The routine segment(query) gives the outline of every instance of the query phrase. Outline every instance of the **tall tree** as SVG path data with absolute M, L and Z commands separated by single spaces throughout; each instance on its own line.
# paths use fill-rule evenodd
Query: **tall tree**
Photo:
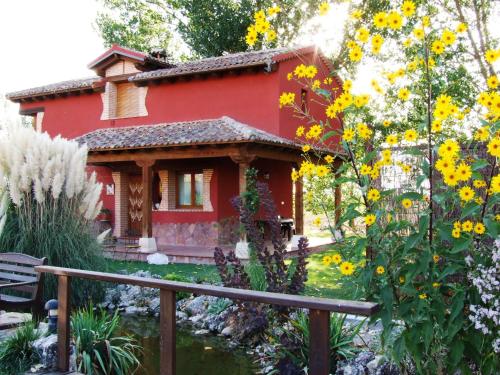
M 178 33 L 196 56 L 205 57 L 218 56 L 226 52 L 237 52 L 246 51 L 248 47 L 245 42 L 246 29 L 253 22 L 253 15 L 256 11 L 276 5 L 282 9 L 276 21 L 281 37 L 278 45 L 286 45 L 296 37 L 302 25 L 315 15 L 317 7 L 323 0 L 281 0 L 277 1 L 267 0 L 100 0 L 106 10 L 97 14 L 96 25 L 106 45 L 117 44 L 144 51 L 148 51 L 154 48 L 168 48 L 174 34 Z

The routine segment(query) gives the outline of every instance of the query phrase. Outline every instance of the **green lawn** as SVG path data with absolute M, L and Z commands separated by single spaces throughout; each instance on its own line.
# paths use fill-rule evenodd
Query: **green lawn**
M 322 262 L 323 255 L 334 254 L 335 250 L 331 250 L 316 254 L 308 256 L 308 280 L 306 286 L 306 295 L 331 298 L 354 299 L 358 296 L 358 292 L 352 283 L 342 276 L 335 266 L 325 266 Z M 162 265 L 151 265 L 142 262 L 126 261 L 109 261 L 110 272 L 125 272 L 129 274 L 140 270 L 149 271 L 153 274 L 162 276 L 169 275 L 175 275 L 192 279 L 195 282 L 221 282 L 215 266 L 209 265 L 176 264 Z

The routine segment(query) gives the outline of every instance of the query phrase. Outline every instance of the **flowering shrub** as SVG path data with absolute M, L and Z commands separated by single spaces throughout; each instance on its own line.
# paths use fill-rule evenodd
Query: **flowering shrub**
M 100 211 L 101 207 L 100 196 L 102 185 L 96 182 L 95 174 L 88 176 L 86 172 L 87 149 L 74 142 L 57 137 L 52 139 L 46 134 L 39 133 L 30 128 L 17 126 L 7 126 L 0 129 L 0 251 L 17 251 L 37 257 L 47 257 L 50 265 L 96 270 L 104 268 L 101 254 L 102 250 L 92 230 L 93 221 Z M 101 285 L 81 280 L 75 280 L 73 297 L 77 303 L 87 301 L 89 297 L 97 298 L 102 289 Z M 45 293 L 47 298 L 55 296 L 57 288 L 55 278 L 48 277 Z
M 396 70 L 383 73 L 384 82 L 373 79 L 370 84 L 377 97 L 355 93 L 352 80 L 345 79 L 340 91 L 331 84 L 336 73 L 320 80 L 317 66 L 300 64 L 287 77 L 297 82 L 297 87 L 307 87 L 316 94 L 314 99 L 324 105 L 324 117 L 316 118 L 300 107 L 294 92 L 283 92 L 278 99 L 282 110 L 291 110 L 304 121 L 295 134 L 303 143 L 304 160 L 299 169 L 292 173 L 293 180 L 304 177 L 310 180 L 330 179 L 330 189 L 343 184 L 356 185 L 359 198 L 344 205 L 340 219 L 331 230 L 342 229 L 347 233 L 344 246 L 358 253 L 366 252 L 365 262 L 350 262 L 348 253 L 340 253 L 323 261 L 336 266 L 342 274 L 355 278 L 363 287 L 368 298 L 378 301 L 382 307 L 376 318 L 380 318 L 384 327 L 382 341 L 402 367 L 409 359 L 418 373 L 431 374 L 453 373 L 457 368 L 469 373 L 471 368 L 483 374 L 494 373 L 500 364 L 498 358 L 498 254 L 491 251 L 492 243 L 499 235 L 500 176 L 497 165 L 500 154 L 500 97 L 496 75 L 491 73 L 484 91 L 478 95 L 476 104 L 471 107 L 450 82 L 464 71 L 458 60 L 463 52 L 462 39 L 469 27 L 461 22 L 452 26 L 443 23 L 435 7 L 411 1 L 398 2 L 371 17 L 357 17 L 359 26 L 353 39 L 346 44 L 351 62 L 358 63 L 365 58 L 377 60 L 388 44 L 402 56 L 402 61 L 392 61 L 393 66 L 400 65 Z M 416 173 L 402 189 L 384 185 L 384 175 L 395 170 L 401 175 Z M 333 159 L 319 150 L 331 145 L 332 136 L 341 136 L 338 153 L 345 163 L 337 169 L 332 163 Z M 500 58 L 500 50 L 489 49 L 478 58 L 485 71 L 494 72 L 494 62 Z M 377 118 L 372 110 L 377 102 L 386 103 L 385 118 Z M 332 126 L 341 114 L 343 120 L 339 129 Z

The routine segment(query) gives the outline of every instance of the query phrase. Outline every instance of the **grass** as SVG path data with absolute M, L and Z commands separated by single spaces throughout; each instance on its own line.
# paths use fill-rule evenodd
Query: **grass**
M 354 283 L 349 282 L 349 278 L 343 277 L 334 265 L 327 266 L 322 263 L 323 256 L 327 255 L 331 255 L 337 251 L 333 249 L 321 253 L 313 254 L 308 257 L 308 271 L 309 271 L 305 294 L 311 296 L 330 298 L 348 299 L 352 300 L 359 296 L 359 292 Z M 121 273 L 125 272 L 128 274 L 142 270 L 149 271 L 153 274 L 164 276 L 173 274 L 190 279 L 194 282 L 220 283 L 220 279 L 215 266 L 211 265 L 176 264 L 160 265 L 151 265 L 142 262 L 128 261 L 110 261 L 109 266 L 110 272 Z

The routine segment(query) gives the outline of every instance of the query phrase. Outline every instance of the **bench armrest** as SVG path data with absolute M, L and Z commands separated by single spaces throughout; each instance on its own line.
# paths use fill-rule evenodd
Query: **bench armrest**
M 28 281 L 26 282 L 10 283 L 4 284 L 0 284 L 0 289 L 12 288 L 15 287 L 27 285 L 33 285 L 38 284 L 38 281 Z

